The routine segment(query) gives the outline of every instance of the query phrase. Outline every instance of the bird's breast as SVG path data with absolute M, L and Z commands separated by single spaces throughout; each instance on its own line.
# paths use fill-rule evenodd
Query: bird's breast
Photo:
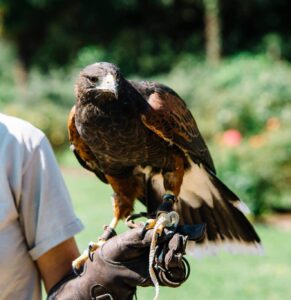
M 161 168 L 168 164 L 169 155 L 172 150 L 170 145 L 145 127 L 138 116 L 128 116 L 122 113 L 116 115 L 104 114 L 92 109 L 80 111 L 76 114 L 76 127 L 81 137 L 90 148 L 104 170 L 120 169 L 140 165 L 147 165 Z

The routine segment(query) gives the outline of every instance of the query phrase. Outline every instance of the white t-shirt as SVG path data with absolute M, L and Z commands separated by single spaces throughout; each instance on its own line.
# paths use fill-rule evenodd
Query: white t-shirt
M 50 249 L 79 232 L 83 227 L 80 221 L 74 214 L 70 198 L 57 164 L 49 142 L 42 132 L 25 121 L 12 117 L 0 114 L 0 299 L 7 300 L 13 299 L 34 300 L 41 300 L 40 278 L 34 262 L 38 258 Z

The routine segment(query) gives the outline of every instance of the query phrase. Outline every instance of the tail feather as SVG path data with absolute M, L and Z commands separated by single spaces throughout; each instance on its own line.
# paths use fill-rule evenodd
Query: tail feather
M 196 257 L 200 257 L 206 254 L 214 254 L 223 249 L 233 253 L 247 253 L 262 254 L 262 247 L 260 243 L 260 239 L 255 230 L 249 221 L 244 215 L 248 210 L 247 206 L 220 180 L 210 171 L 209 171 L 202 165 L 198 165 L 190 161 L 190 168 L 185 173 L 177 203 L 175 205 L 175 210 L 180 214 L 180 224 L 194 224 L 205 223 L 207 228 L 205 238 L 198 242 L 188 242 L 187 252 Z M 151 189 L 156 198 L 164 194 L 163 179 L 161 174 L 152 175 L 151 182 Z

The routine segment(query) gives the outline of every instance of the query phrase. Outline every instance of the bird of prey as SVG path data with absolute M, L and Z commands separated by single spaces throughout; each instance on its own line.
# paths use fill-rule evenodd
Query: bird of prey
M 98 62 L 85 67 L 80 73 L 75 88 L 76 102 L 71 111 L 68 121 L 69 139 L 76 157 L 83 167 L 93 172 L 102 181 L 111 185 L 114 192 L 113 199 L 113 219 L 109 226 L 114 228 L 119 220 L 132 214 L 135 198 L 146 205 L 149 213 L 155 212 L 168 195 L 173 201 L 173 209 L 180 215 L 180 225 L 206 223 L 206 235 L 200 242 L 188 242 L 187 251 L 195 256 L 208 253 L 214 253 L 221 247 L 234 252 L 246 252 L 259 253 L 261 249 L 260 239 L 254 229 L 244 214 L 247 210 L 246 205 L 217 177 L 213 161 L 209 151 L 193 117 L 183 100 L 171 88 L 156 82 L 126 80 L 116 65 L 105 62 Z

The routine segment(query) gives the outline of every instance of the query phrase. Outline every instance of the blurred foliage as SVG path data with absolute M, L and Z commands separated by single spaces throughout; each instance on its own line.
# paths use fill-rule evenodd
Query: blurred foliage
M 13 70 L 13 65 L 17 64 L 16 63 L 15 58 L 15 53 L 13 47 L 7 43 L 0 39 L 0 105 L 3 105 L 14 99 L 15 99 L 16 95 L 15 90 L 16 85 L 15 78 Z
M 176 66 L 168 76 L 156 78 L 175 88 L 187 102 L 196 119 L 203 134 L 209 142 L 210 148 L 220 176 L 248 203 L 255 215 L 259 215 L 270 209 L 291 209 L 291 203 L 291 84 L 291 65 L 282 61 L 275 61 L 263 55 L 253 56 L 245 54 L 226 60 L 220 65 L 216 67 L 210 67 L 204 64 L 191 61 L 190 57 Z M 242 137 L 242 141 L 237 145 L 229 145 L 224 139 L 224 133 L 230 129 L 235 129 Z
M 202 128 L 206 136 L 211 137 L 218 131 L 223 131 L 230 128 L 236 128 L 244 135 L 248 136 L 261 132 L 269 118 L 276 115 L 282 122 L 289 122 L 291 117 L 291 85 L 289 84 L 291 79 L 290 64 L 283 61 L 275 61 L 270 59 L 264 55 L 253 56 L 248 54 L 242 54 L 226 60 L 219 66 L 213 67 L 197 62 L 190 57 L 187 58 L 181 62 L 165 77 L 157 77 L 157 79 L 162 81 L 175 88 L 188 103 Z M 207 119 L 202 117 L 207 115 Z
M 52 144 L 55 150 L 62 150 L 68 145 L 67 136 L 66 121 L 69 110 L 74 102 L 74 81 L 79 71 L 56 69 L 52 69 L 45 75 L 37 69 L 31 69 L 24 82 L 17 80 L 21 69 L 15 55 L 13 57 L 13 51 L 7 51 L 12 48 L 0 38 L 0 111 L 13 115 L 21 117 L 31 122 L 36 126 L 40 128 L 46 133 Z
M 239 195 L 249 206 L 254 214 L 258 216 L 270 210 L 290 210 L 291 206 L 291 142 L 290 122 L 283 124 L 276 118 L 271 118 L 263 131 L 256 135 L 244 138 L 243 143 L 237 147 L 231 148 L 227 148 L 222 144 L 212 146 L 220 177 L 224 179 Z
M 120 0 L 94 1 L 90 0 L 76 1 L 54 0 L 50 1 L 44 0 L 2 0 L 0 8 L 3 12 L 4 36 L 15 43 L 20 58 L 26 69 L 36 65 L 46 72 L 51 66 L 70 65 L 75 61 L 76 57 L 97 54 L 95 60 L 101 57 L 116 63 L 127 73 L 137 73 L 147 75 L 170 69 L 173 61 L 184 51 L 191 53 L 194 49 L 198 53 L 204 50 L 201 48 L 203 31 L 203 7 L 200 1 L 178 0 Z M 197 34 L 193 35 L 193 28 L 197 29 Z
M 203 0 L 116 0 L 98 1 L 90 0 L 76 1 L 54 0 L 0 0 L 0 31 L 4 37 L 14 42 L 21 61 L 26 69 L 36 66 L 46 71 L 52 67 L 70 65 L 79 57 L 83 60 L 86 55 L 96 56 L 94 60 L 101 59 L 108 60 L 116 63 L 121 67 L 125 74 L 141 74 L 147 76 L 162 72 L 169 71 L 175 63 L 187 54 L 199 56 L 204 56 L 205 14 L 205 4 L 210 2 Z M 254 0 L 250 1 L 234 0 L 218 1 L 213 1 L 219 5 L 221 30 L 222 51 L 225 56 L 233 55 L 239 51 L 245 51 L 262 52 L 266 50 L 286 59 L 291 59 L 291 20 L 290 16 L 291 2 L 287 0 Z
M 211 66 L 200 62 L 192 56 L 186 55 L 178 62 L 168 74 L 160 75 L 151 78 L 170 86 L 178 92 L 187 103 L 196 119 L 200 129 L 207 141 L 214 158 L 219 175 L 241 198 L 247 202 L 255 214 L 259 215 L 273 208 L 291 208 L 291 90 L 291 65 L 284 61 L 272 58 L 268 55 L 257 55 L 241 54 L 225 60 L 217 66 Z M 56 150 L 62 150 L 68 146 L 67 138 L 66 121 L 69 111 L 74 102 L 74 83 L 81 65 L 89 63 L 97 56 L 101 57 L 106 54 L 100 50 L 84 49 L 72 64 L 72 66 L 65 69 L 54 68 L 45 74 L 33 67 L 28 74 L 26 83 L 15 81 L 18 63 L 12 47 L 0 40 L 0 111 L 25 118 L 42 129 L 48 136 Z M 242 137 L 236 144 L 229 144 L 225 139 L 225 134 L 229 129 L 234 130 Z

